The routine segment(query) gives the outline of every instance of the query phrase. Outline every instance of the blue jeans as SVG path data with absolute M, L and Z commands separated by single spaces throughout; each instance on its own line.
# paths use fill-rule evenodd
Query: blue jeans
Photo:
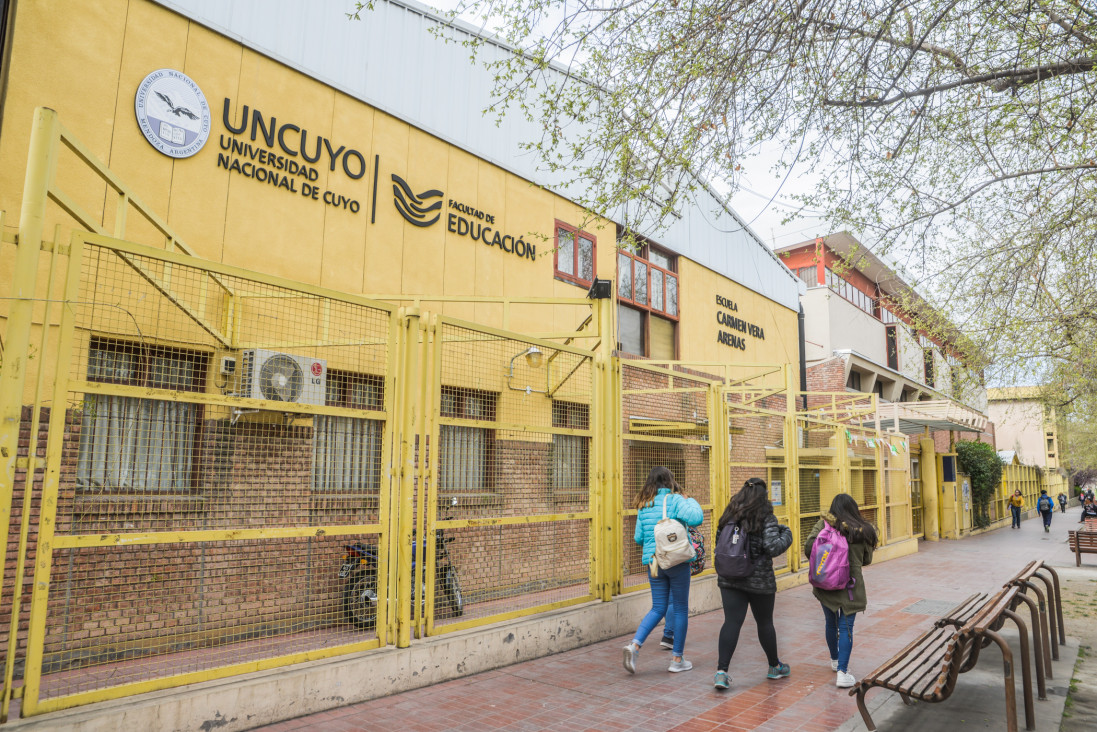
M 846 614 L 840 611 L 835 612 L 823 606 L 826 624 L 825 635 L 831 659 L 838 659 L 838 671 L 847 672 L 852 649 L 853 635 L 853 629 L 856 613 Z
M 667 570 L 660 569 L 657 576 L 653 577 L 648 569 L 652 601 L 652 608 L 641 621 L 633 640 L 640 647 L 662 618 L 666 616 L 666 634 L 673 637 L 673 656 L 682 656 L 687 633 L 688 617 L 688 601 L 691 578 L 689 562 L 684 562 Z
M 1010 505 L 1011 512 L 1012 516 L 1012 523 L 1011 528 L 1019 528 L 1021 524 L 1021 508 L 1014 505 Z
M 1053 512 L 1051 509 L 1046 511 L 1042 511 L 1040 512 L 1043 519 L 1043 525 L 1048 528 L 1051 524 Z

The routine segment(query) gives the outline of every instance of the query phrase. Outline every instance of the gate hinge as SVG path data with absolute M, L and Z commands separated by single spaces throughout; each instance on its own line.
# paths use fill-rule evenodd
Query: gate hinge
M 29 466 L 29 457 L 18 457 L 16 460 L 16 468 L 26 470 Z M 34 470 L 45 470 L 46 462 L 44 458 L 40 457 L 34 457 Z

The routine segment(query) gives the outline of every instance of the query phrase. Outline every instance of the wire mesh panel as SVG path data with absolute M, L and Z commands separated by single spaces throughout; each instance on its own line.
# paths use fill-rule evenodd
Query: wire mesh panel
M 669 468 L 685 495 L 701 503 L 705 518 L 699 528 L 710 546 L 713 542 L 714 512 L 711 470 L 712 442 L 710 433 L 709 396 L 713 377 L 678 366 L 667 368 L 631 361 L 621 361 L 621 435 L 622 585 L 625 589 L 646 586 L 648 582 L 647 570 L 642 563 L 642 549 L 635 542 L 637 502 L 651 469 L 660 466 Z
M 809 536 L 816 523 L 829 511 L 832 499 L 842 490 L 842 479 L 839 456 L 845 445 L 844 431 L 836 425 L 811 419 L 797 418 L 797 431 L 800 438 L 800 448 L 797 452 L 797 466 L 799 481 L 799 501 L 797 518 L 801 543 Z
M 863 518 L 878 527 L 884 528 L 880 483 L 880 472 L 878 464 L 878 434 L 849 427 L 846 431 L 849 436 L 850 447 L 847 453 L 849 457 L 849 493 L 856 500 Z
M 797 507 L 794 497 L 789 495 L 788 466 L 789 455 L 785 448 L 786 432 L 786 395 L 782 392 L 756 391 L 744 387 L 725 393 L 728 431 L 727 441 L 728 451 L 727 494 L 729 499 L 739 492 L 747 479 L 760 478 L 767 482 L 774 511 L 780 523 L 788 525 L 796 521 Z M 790 558 L 798 553 L 795 541 L 789 551 L 773 560 L 775 570 L 779 573 L 790 571 Z M 717 512 L 717 519 L 724 510 L 722 505 Z
M 517 335 L 443 317 L 434 335 L 432 429 L 423 442 L 439 446 L 429 452 L 432 476 L 425 502 L 415 501 L 426 510 L 422 525 L 429 542 L 423 556 L 425 571 L 417 574 L 425 596 L 434 600 L 425 608 L 428 632 L 441 632 L 592 598 L 591 425 L 594 389 L 592 354 L 581 349 L 525 340 Z
M 346 651 L 377 643 L 378 607 L 383 606 L 387 582 L 376 566 L 385 553 L 382 515 L 388 499 L 387 452 L 394 330 L 390 308 L 305 289 L 179 255 L 162 256 L 143 247 L 97 240 L 83 245 L 72 357 L 57 367 L 68 371 L 69 396 L 46 617 L 42 700 L 168 677 L 187 684 L 215 672 L 255 670 L 257 661 L 303 660 L 305 653 Z
M 922 468 L 922 457 L 920 447 L 916 442 L 910 442 L 909 447 L 909 456 L 908 471 L 910 487 L 911 505 L 912 535 L 916 537 L 924 537 L 924 518 Z
M 265 540 L 208 542 L 62 549 L 54 553 L 47 639 L 43 656 L 42 697 L 46 699 L 127 684 L 242 665 L 239 671 L 254 670 L 260 661 L 361 642 L 363 632 L 341 619 L 345 583 L 337 576 L 344 550 L 337 536 Z
M 910 482 L 908 473 L 909 461 L 909 450 L 906 437 L 898 435 L 891 435 L 884 438 L 880 444 L 883 458 L 883 485 L 885 506 L 886 540 L 889 544 L 909 539 L 912 534 Z

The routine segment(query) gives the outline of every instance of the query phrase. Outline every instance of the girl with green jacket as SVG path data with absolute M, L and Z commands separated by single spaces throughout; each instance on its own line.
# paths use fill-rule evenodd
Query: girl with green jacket
M 867 594 L 861 567 L 871 564 L 878 537 L 875 528 L 861 517 L 857 502 L 849 494 L 838 494 L 832 501 L 829 512 L 815 524 L 804 545 L 804 553 L 809 559 L 817 537 L 827 523 L 834 528 L 848 541 L 849 551 L 850 576 L 854 583 L 851 589 L 825 590 L 813 587 L 813 593 L 822 606 L 825 619 L 825 636 L 831 659 L 831 668 L 837 672 L 836 685 L 840 688 L 852 688 L 856 683 L 855 677 L 847 671 L 852 649 L 853 629 L 856 614 L 865 610 L 867 603 Z

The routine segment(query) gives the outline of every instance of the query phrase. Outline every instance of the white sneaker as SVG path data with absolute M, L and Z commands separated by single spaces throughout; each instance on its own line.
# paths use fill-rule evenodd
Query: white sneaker
M 623 662 L 624 668 L 630 673 L 634 675 L 639 649 L 634 643 L 629 643 L 623 650 Z
M 694 667 L 690 661 L 683 658 L 681 661 L 672 661 L 668 669 L 668 671 L 673 673 L 689 671 Z
M 837 671 L 836 686 L 839 688 L 851 688 L 856 685 L 857 681 L 853 675 L 847 672 Z
M 833 671 L 837 671 L 838 669 L 838 659 L 834 659 L 829 662 Z

